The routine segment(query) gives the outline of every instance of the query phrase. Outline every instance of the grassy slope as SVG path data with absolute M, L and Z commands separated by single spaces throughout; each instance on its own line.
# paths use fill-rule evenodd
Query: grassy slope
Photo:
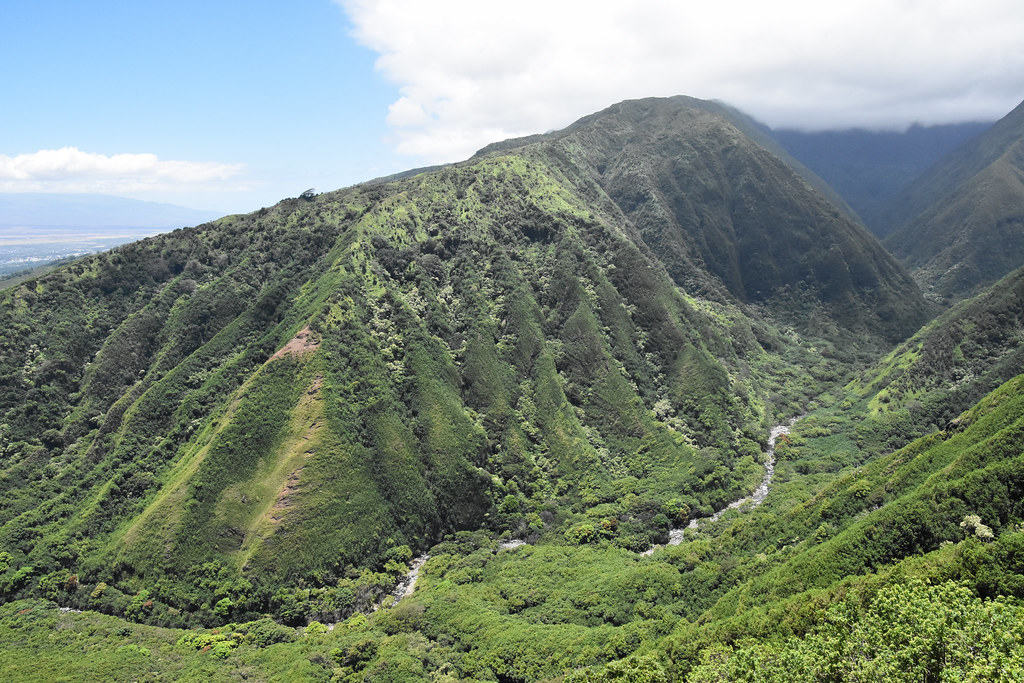
M 897 656 L 933 672 L 1012 670 L 1024 630 L 1019 607 L 989 600 L 998 595 L 1024 598 L 1023 533 L 1019 531 L 1024 467 L 1024 375 L 995 390 L 964 415 L 961 432 L 931 435 L 849 473 L 789 515 L 780 528 L 755 528 L 777 516 L 771 509 L 723 518 L 714 537 L 699 537 L 646 558 L 603 542 L 595 547 L 553 542 L 501 551 L 487 535 L 464 533 L 434 548 L 416 594 L 396 607 L 378 612 L 368 621 L 357 618 L 333 633 L 262 649 L 237 636 L 240 646 L 213 668 L 214 654 L 172 644 L 184 633 L 137 626 L 96 615 L 63 615 L 38 603 L 19 602 L 4 608 L 0 628 L 18 629 L 2 665 L 12 674 L 24 673 L 36 652 L 52 667 L 68 666 L 70 653 L 82 652 L 84 671 L 118 672 L 144 657 L 149 670 L 178 677 L 198 672 L 227 675 L 242 669 L 258 680 L 282 670 L 312 676 L 362 676 L 401 675 L 416 681 L 439 669 L 458 679 L 539 680 L 573 669 L 578 680 L 605 680 L 603 676 L 632 669 L 703 681 L 715 672 L 748 675 L 755 664 L 765 675 L 813 677 L 830 660 L 841 680 L 863 670 L 879 672 Z M 750 558 L 749 579 L 733 590 L 714 580 L 746 553 Z M 807 535 L 770 554 L 740 551 L 747 536 L 779 544 L 802 526 Z M 970 511 L 993 528 L 995 540 L 986 544 L 958 523 Z M 848 658 L 820 659 L 848 641 L 866 643 Z M 66 621 L 58 648 L 40 636 L 60 620 Z M 935 662 L 913 654 L 925 644 L 949 653 Z M 1000 623 L 998 642 L 974 640 L 993 621 Z M 707 612 L 693 612 L 694 604 L 722 595 Z M 834 529 L 825 535 L 805 531 L 822 521 Z M 893 609 L 914 604 L 894 622 Z M 778 669 L 784 651 L 792 664 Z M 603 662 L 623 660 L 606 671 Z M 144 655 L 127 643 L 148 648 Z
M 397 675 L 416 681 L 440 670 L 455 678 L 537 680 L 575 669 L 578 680 L 600 680 L 626 672 L 696 680 L 749 674 L 754 665 L 766 676 L 813 676 L 827 664 L 839 678 L 881 671 L 895 658 L 907 657 L 910 666 L 934 667 L 915 654 L 917 647 L 942 648 L 946 672 L 1010 671 L 1022 624 L 1018 608 L 987 600 L 999 595 L 1024 598 L 1021 473 L 1024 469 L 1024 375 L 993 391 L 957 421 L 957 431 L 932 434 L 897 451 L 820 479 L 791 468 L 793 463 L 825 459 L 837 446 L 827 408 L 803 421 L 792 442 L 779 448 L 779 486 L 757 512 L 728 514 L 705 533 L 645 559 L 604 539 L 581 545 L 548 535 L 537 545 L 502 551 L 487 533 L 463 533 L 433 548 L 415 597 L 327 636 L 255 650 L 243 644 L 209 671 L 224 674 L 247 662 L 250 677 L 268 677 L 280 667 L 297 666 L 308 675 L 370 677 Z M 139 627 L 121 622 L 118 630 L 89 634 L 88 666 L 111 666 L 110 661 L 139 654 L 101 645 L 136 639 Z M 959 523 L 966 513 L 977 513 L 996 533 L 993 543 L 966 536 Z M 8 667 L 14 674 L 25 671 L 38 635 L 16 641 Z M 628 498 L 620 507 L 604 503 L 582 511 L 577 519 L 600 521 L 628 509 Z M 963 657 L 964 649 L 995 619 L 1002 637 Z M 165 635 L 163 647 L 185 660 L 189 649 L 168 643 L 181 632 Z M 855 656 L 836 660 L 824 656 L 860 642 Z M 917 605 L 895 622 L 890 605 Z M 918 579 L 937 584 L 933 590 L 914 582 Z M 945 629 L 932 629 L 943 613 Z M 153 670 L 172 665 L 161 658 Z M 38 625 L 23 632 L 44 633 Z
M 55 604 L 41 600 L 21 600 L 0 605 L 0 639 L 6 644 L 0 656 L 0 670 L 6 680 L 35 681 L 56 680 L 205 680 L 224 681 L 245 678 L 251 680 L 327 680 L 331 669 L 317 662 L 329 662 L 329 646 L 322 637 L 303 638 L 301 631 L 288 635 L 297 641 L 260 647 L 250 639 L 222 658 L 178 642 L 188 631 L 140 625 L 93 612 L 78 613 L 60 612 Z
M 880 433 L 899 434 L 905 439 L 943 427 L 991 390 L 1024 370 L 1024 270 L 1016 270 L 973 299 L 959 304 L 926 325 L 916 334 L 900 345 L 845 389 L 855 401 L 867 401 L 867 417 Z
M 767 602 L 808 589 L 825 587 L 847 576 L 861 574 L 904 557 L 933 550 L 946 541 L 956 541 L 964 536 L 959 524 L 966 514 L 979 514 L 997 533 L 1024 516 L 1020 503 L 1024 482 L 1024 376 L 1018 376 L 993 392 L 962 416 L 962 432 L 930 434 L 887 456 L 879 457 L 848 473 L 789 515 L 789 524 L 802 517 L 805 539 L 800 555 L 725 598 L 715 608 L 711 615 L 723 616 L 746 605 Z M 832 530 L 817 544 L 812 530 L 823 524 Z

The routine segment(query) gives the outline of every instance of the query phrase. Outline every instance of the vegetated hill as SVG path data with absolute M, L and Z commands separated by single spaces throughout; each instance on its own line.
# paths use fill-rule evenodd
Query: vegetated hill
M 946 427 L 952 420 L 987 393 L 1014 376 L 1024 372 L 1024 267 L 1015 271 L 972 299 L 961 302 L 931 322 L 858 377 L 847 389 L 858 400 L 867 401 L 867 414 L 875 429 L 903 439 Z
M 753 524 L 738 520 L 721 532 L 730 544 L 762 559 L 747 566 L 748 579 L 722 596 L 696 625 L 685 623 L 662 645 L 677 677 L 704 681 L 763 676 L 770 680 L 955 679 L 1013 679 L 1024 676 L 1024 614 L 1019 605 L 1024 592 L 1024 507 L 1024 376 L 1018 376 L 990 394 L 963 415 L 956 430 L 932 433 L 891 454 L 850 470 L 805 502 L 771 518 L 767 509 Z M 795 438 L 778 452 L 782 462 L 831 448 L 826 423 L 806 424 L 812 438 Z M 1001 637 L 989 641 L 984 635 L 994 627 Z M 716 561 L 736 563 L 736 559 L 719 553 Z M 931 658 L 921 653 L 943 651 L 943 657 Z
M 206 670 L 220 677 L 334 676 L 342 680 L 433 680 L 442 674 L 456 680 L 542 680 L 565 676 L 568 681 L 652 680 L 848 680 L 908 678 L 918 680 L 1019 678 L 1024 672 L 1024 563 L 1024 507 L 1024 379 L 1021 375 L 993 392 L 965 414 L 959 431 L 935 433 L 899 451 L 843 474 L 805 503 L 780 511 L 778 499 L 750 512 L 735 511 L 677 545 L 644 557 L 599 539 L 540 543 L 504 550 L 485 533 L 462 533 L 433 547 L 413 595 L 368 615 L 350 618 L 329 632 L 319 623 L 297 630 L 263 619 L 212 630 L 182 631 L 143 626 L 93 613 L 67 613 L 42 600 L 20 600 L 0 608 L 0 634 L 10 639 L 0 670 L 15 678 L 42 667 L 71 667 L 97 675 L 126 672 L 143 664 L 154 674 L 183 676 Z M 122 600 L 132 616 L 145 612 L 144 602 L 81 586 L 66 573 L 44 583 L 49 597 L 86 609 Z M 778 453 L 784 464 L 828 437 L 797 438 Z M 67 651 L 82 648 L 73 661 Z
M 939 549 L 945 543 L 976 535 L 988 541 L 1005 533 L 1014 546 L 1024 541 L 1019 526 L 1024 510 L 1024 374 L 1005 383 L 966 411 L 949 430 L 931 433 L 890 454 L 876 458 L 846 473 L 774 525 L 788 525 L 793 533 L 798 522 L 804 536 L 793 557 L 723 597 L 707 616 L 717 618 L 738 614 L 746 605 L 767 603 L 867 573 L 901 559 Z M 1009 595 L 1020 596 L 1024 591 L 1020 558 L 1014 558 L 1005 576 L 973 572 L 970 564 L 937 568 L 936 574 L 954 572 L 943 577 L 970 581 L 982 596 Z M 780 460 L 801 457 L 801 451 L 816 449 L 815 438 L 823 434 L 811 431 L 808 439 L 795 439 L 779 450 Z M 979 529 L 972 523 L 962 524 L 968 515 L 978 515 L 988 531 Z
M 644 549 L 693 509 L 708 513 L 750 489 L 760 477 L 761 444 L 770 415 L 791 412 L 843 369 L 837 361 L 806 353 L 794 338 L 727 305 L 701 301 L 681 292 L 612 205 L 590 204 L 556 168 L 537 156 L 503 155 L 379 185 L 359 187 L 163 235 L 81 260 L 2 292 L 0 370 L 2 425 L 0 541 L 13 558 L 7 592 L 34 591 L 35 575 L 72 570 L 83 585 L 105 582 L 112 596 L 148 593 L 151 618 L 212 620 L 269 611 L 298 622 L 317 610 L 342 614 L 370 606 L 403 571 L 409 547 L 423 549 L 448 532 L 482 527 L 526 536 L 558 524 L 568 510 L 610 505 L 617 521 L 608 534 L 622 547 Z M 313 607 L 308 585 L 331 587 Z
M 967 122 L 941 125 L 913 125 L 903 131 L 857 129 L 814 131 L 774 129 L 769 132 L 788 153 L 798 159 L 837 191 L 876 236 L 885 238 L 894 228 L 885 212 L 888 202 L 937 161 L 957 147 L 990 127 L 992 122 Z
M 0 591 L 6 599 L 41 597 L 163 625 L 225 624 L 270 615 L 290 626 L 372 612 L 406 572 L 413 553 L 431 548 L 418 601 L 346 621 L 323 656 L 353 676 L 369 665 L 385 673 L 401 651 L 431 652 L 401 665 L 454 671 L 453 677 L 528 680 L 621 658 L 662 637 L 762 568 L 759 559 L 739 553 L 716 569 L 708 556 L 726 545 L 703 538 L 649 560 L 638 553 L 667 540 L 669 529 L 721 509 L 761 482 L 767 430 L 845 375 L 858 342 L 868 349 L 902 334 L 925 312 L 915 287 L 870 236 L 722 115 L 685 100 L 626 103 L 529 146 L 511 146 L 456 165 L 304 199 L 152 238 L 74 262 L 0 292 Z M 177 643 L 226 655 L 235 645 L 235 627 Z M 704 255 L 730 254 L 740 280 L 711 269 Z M 800 333 L 777 322 L 795 300 Z M 515 536 L 538 546 L 504 551 L 497 540 Z M 641 188 L 634 203 L 628 194 L 630 176 Z
M 719 297 L 723 290 L 741 302 L 764 304 L 802 329 L 828 335 L 835 325 L 867 336 L 878 335 L 895 342 L 914 331 L 926 318 L 920 294 L 905 272 L 867 231 L 808 184 L 793 168 L 746 133 L 754 130 L 749 118 L 735 118 L 732 110 L 713 103 L 681 97 L 627 101 L 582 119 L 561 132 L 503 142 L 480 151 L 478 157 L 515 148 L 542 155 L 558 164 L 570 179 L 583 179 L 582 192 L 598 201 L 605 195 L 621 211 L 679 285 L 688 291 Z
M 945 157 L 891 202 L 889 212 L 893 224 L 901 226 L 885 239 L 886 246 L 909 267 L 927 295 L 937 300 L 948 301 L 969 296 L 1024 264 L 1024 107 L 1023 103 L 981 135 L 969 141 Z

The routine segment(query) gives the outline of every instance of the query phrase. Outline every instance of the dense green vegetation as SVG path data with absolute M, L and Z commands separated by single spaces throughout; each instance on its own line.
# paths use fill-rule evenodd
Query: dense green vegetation
M 971 295 L 1024 264 L 1024 106 L 1024 102 L 982 134 L 968 141 L 945 157 L 892 200 L 888 208 L 891 223 L 899 227 L 886 239 L 886 246 L 912 269 L 915 278 L 930 297 L 944 302 L 955 301 Z
M 851 399 L 866 413 L 860 432 L 874 432 L 877 438 L 899 443 L 945 427 L 987 393 L 1024 370 L 1024 269 L 1018 269 L 973 299 L 958 304 L 929 323 L 847 387 Z
M 760 476 L 760 448 L 769 419 L 795 410 L 842 369 L 842 361 L 812 355 L 798 338 L 751 319 L 737 306 L 688 299 L 644 250 L 605 215 L 591 211 L 556 169 L 523 157 L 505 156 L 411 178 L 393 186 L 359 188 L 163 236 L 79 262 L 5 292 L 3 538 L 18 567 L 32 567 L 32 577 L 68 572 L 82 583 L 152 598 L 152 620 L 164 623 L 214 623 L 222 599 L 239 618 L 269 610 L 284 619 L 302 619 L 295 597 L 307 610 L 352 611 L 369 598 L 333 600 L 339 580 L 384 587 L 395 578 L 378 579 L 395 547 L 425 548 L 449 531 L 482 527 L 526 537 L 562 528 L 594 508 L 622 518 L 608 532 L 621 547 L 643 550 L 691 513 L 706 514 L 751 488 Z M 33 579 L 13 591 L 32 594 Z
M 834 339 L 836 325 L 894 343 L 916 330 L 926 317 L 919 293 L 906 274 L 867 231 L 811 186 L 798 172 L 743 131 L 752 127 L 750 121 L 719 105 L 681 97 L 626 101 L 587 117 L 558 133 L 504 142 L 481 151 L 477 157 L 508 150 L 542 154 L 553 159 L 570 178 L 590 181 L 581 188 L 586 196 L 611 202 L 684 290 L 718 299 L 723 288 L 737 300 L 768 305 L 776 315 L 803 330 Z
M 867 233 L 746 132 L 746 124 L 719 106 L 676 98 L 623 103 L 558 133 L 494 145 L 467 162 L 298 199 L 87 257 L 0 291 L 0 670 L 11 678 L 281 679 L 344 680 L 787 680 L 1020 678 L 1024 590 L 1024 361 L 1021 355 L 1023 275 L 1019 271 L 918 329 L 928 311 L 913 282 Z M 762 482 L 769 428 L 805 414 L 777 445 L 771 492 L 763 504 L 706 519 Z M 401 599 L 412 564 L 419 569 L 412 593 Z M 668 533 L 700 519 L 671 546 Z
M 39 656 L 58 670 L 78 658 L 77 670 L 119 676 L 142 664 L 159 677 L 295 676 L 344 680 L 541 680 L 569 674 L 568 680 L 732 680 L 852 680 L 863 677 L 903 680 L 1021 678 L 1024 637 L 1024 511 L 1021 507 L 1024 465 L 1024 376 L 1019 376 L 987 397 L 964 416 L 962 432 L 934 434 L 833 479 L 832 485 L 799 502 L 810 475 L 786 472 L 787 483 L 757 511 L 731 514 L 679 544 L 644 558 L 603 539 L 584 545 L 552 539 L 504 551 L 487 532 L 463 532 L 433 548 L 416 593 L 395 606 L 348 619 L 329 632 L 315 622 L 304 628 L 288 628 L 266 621 L 226 624 L 211 630 L 179 631 L 142 626 L 99 615 L 59 613 L 52 604 L 22 601 L 9 604 L 0 615 L 7 671 L 28 671 Z M 64 583 L 50 587 L 52 597 L 64 602 L 84 589 Z M 782 459 L 822 445 L 798 436 Z
M 911 581 L 908 585 L 898 584 L 880 591 L 863 611 L 852 601 L 837 602 L 826 609 L 819 624 L 803 637 L 792 636 L 780 642 L 749 640 L 705 651 L 690 677 L 695 682 L 754 678 L 767 681 L 878 680 L 1011 680 L 1024 675 L 1024 610 L 1001 599 L 986 601 L 978 599 L 969 589 L 951 582 L 931 585 Z

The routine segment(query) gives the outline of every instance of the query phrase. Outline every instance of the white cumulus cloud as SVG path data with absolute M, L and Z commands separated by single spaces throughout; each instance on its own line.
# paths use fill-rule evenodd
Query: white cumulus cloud
M 502 3 L 473 0 L 337 0 L 351 19 L 356 39 L 378 53 L 377 70 L 399 86 L 401 97 L 390 106 L 387 122 L 393 128 L 398 151 L 430 161 L 458 160 L 490 141 L 562 127 L 578 117 L 625 98 L 683 94 L 726 101 L 773 125 L 821 129 L 854 126 L 897 128 L 914 122 L 933 123 L 999 118 L 1024 97 L 1024 5 L 1018 0 L 855 0 L 840 3 L 817 0 L 736 1 L 640 0 L 611 2 L 600 0 L 523 0 Z
M 64 147 L 59 149 L 45 150 L 11 156 L 0 154 L 0 191 L 13 192 L 85 192 L 130 193 L 154 190 L 169 190 L 194 187 L 203 184 L 216 185 L 237 175 L 242 169 L 241 164 L 168 160 L 161 160 L 153 153 L 131 153 L 107 155 L 85 152 L 75 147 Z

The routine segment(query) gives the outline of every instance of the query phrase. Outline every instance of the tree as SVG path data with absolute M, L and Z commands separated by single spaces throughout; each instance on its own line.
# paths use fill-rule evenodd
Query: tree
M 982 523 L 980 517 L 975 514 L 964 515 L 963 521 L 961 521 L 960 526 L 968 537 L 973 533 L 977 538 L 987 541 L 992 540 L 994 536 L 992 529 Z

